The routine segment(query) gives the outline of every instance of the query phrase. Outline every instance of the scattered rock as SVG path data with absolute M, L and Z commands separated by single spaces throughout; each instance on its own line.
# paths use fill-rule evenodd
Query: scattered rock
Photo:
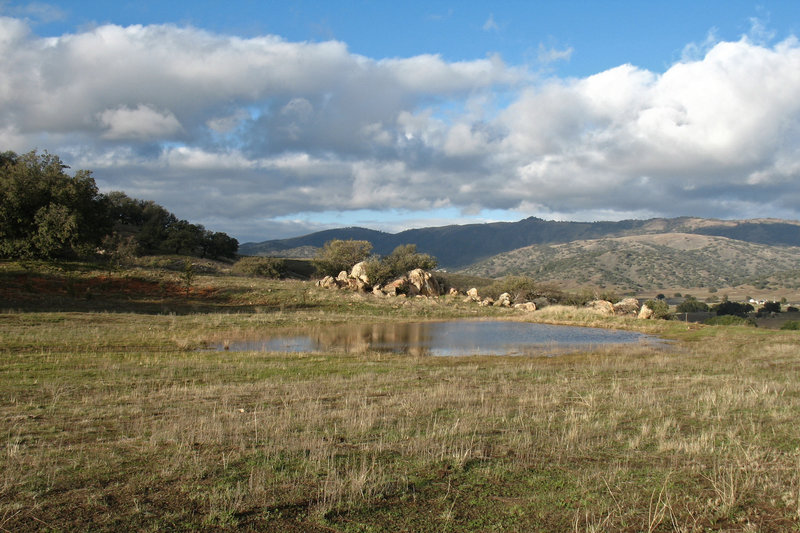
M 354 265 L 350 273 L 351 278 L 359 280 L 366 285 L 370 284 L 366 271 L 366 262 L 362 261 Z
M 550 303 L 545 297 L 538 297 L 540 298 L 535 298 L 532 302 L 536 307 L 537 309 L 541 309 L 546 307 L 551 304 Z
M 454 288 L 450 288 L 449 293 L 450 296 L 457 296 L 459 295 L 459 291 L 458 290 Z
M 470 288 L 467 292 L 468 299 L 474 301 L 480 301 L 480 296 L 479 298 L 478 292 L 476 288 Z M 469 300 L 464 300 L 467 301 Z
M 414 269 L 408 273 L 409 287 L 409 294 L 416 296 L 417 295 L 432 297 L 438 297 L 440 294 L 440 288 L 437 282 L 430 273 L 420 269 Z
M 645 304 L 643 304 L 640 309 L 638 316 L 639 319 L 650 319 L 654 316 L 654 311 L 651 309 Z
M 382 291 L 386 294 L 390 296 L 396 296 L 399 294 L 405 294 L 409 292 L 409 280 L 405 277 L 401 277 L 385 285 Z
M 494 302 L 493 298 L 488 297 L 483 300 L 479 302 L 479 305 L 483 307 L 493 306 Z
M 492 305 L 506 307 L 511 307 L 511 297 L 509 293 L 501 293 L 503 294 L 499 295 L 498 300 Z
M 638 301 L 634 298 L 626 298 L 613 305 L 614 315 L 638 315 L 640 308 Z
M 330 276 L 325 276 L 323 279 L 318 281 L 317 284 L 320 287 L 328 289 L 338 288 L 337 280 Z
M 587 304 L 587 307 L 594 310 L 599 313 L 606 316 L 610 316 L 614 315 L 614 307 L 612 303 L 608 301 L 604 300 L 593 300 Z
M 536 311 L 537 307 L 535 303 L 531 302 L 527 302 L 523 303 L 518 303 L 513 305 L 513 308 L 519 310 L 531 312 Z

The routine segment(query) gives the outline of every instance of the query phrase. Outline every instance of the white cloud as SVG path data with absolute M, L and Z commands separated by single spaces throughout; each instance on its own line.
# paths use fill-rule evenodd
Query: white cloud
M 55 38 L 39 38 L 20 20 L 0 17 L 0 147 L 24 151 L 37 147 L 59 154 L 74 168 L 90 168 L 104 190 L 117 189 L 162 203 L 184 218 L 226 220 L 225 227 L 252 227 L 252 221 L 311 212 L 454 209 L 468 213 L 490 209 L 585 219 L 593 214 L 626 215 L 632 213 L 737 216 L 741 213 L 800 213 L 790 200 L 800 197 L 800 44 L 792 38 L 771 47 L 747 37 L 735 42 L 713 42 L 685 54 L 682 60 L 660 74 L 625 64 L 581 79 L 537 79 L 495 56 L 452 63 L 435 54 L 406 58 L 374 59 L 352 54 L 343 42 L 295 43 L 273 36 L 243 39 L 178 26 L 104 26 Z M 568 59 L 571 49 L 542 50 L 549 59 Z
M 0 11 L 5 11 L 7 14 L 18 17 L 22 17 L 35 23 L 47 23 L 62 20 L 66 18 L 66 14 L 64 10 L 57 6 L 41 2 L 31 2 L 23 5 L 6 7 L 3 2 L 0 2 Z
M 118 140 L 122 139 L 135 140 L 160 140 L 169 139 L 182 130 L 180 123 L 171 112 L 161 113 L 148 106 L 139 104 L 135 110 L 124 106 L 114 109 L 109 109 L 101 112 L 97 115 L 100 122 L 107 130 L 102 134 L 103 138 Z
M 572 47 L 568 47 L 563 49 L 551 48 L 545 47 L 545 44 L 540 43 L 537 56 L 539 62 L 543 64 L 549 64 L 558 61 L 569 61 L 574 51 Z

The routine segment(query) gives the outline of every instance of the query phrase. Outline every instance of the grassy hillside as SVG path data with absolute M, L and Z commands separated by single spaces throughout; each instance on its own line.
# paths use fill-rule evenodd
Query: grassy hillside
M 664 219 L 586 222 L 548 221 L 532 217 L 519 221 L 434 227 L 414 229 L 392 234 L 361 228 L 344 228 L 315 233 L 297 238 L 242 244 L 239 249 L 242 255 L 272 255 L 286 257 L 309 257 L 328 240 L 335 239 L 369 240 L 373 245 L 374 252 L 383 255 L 390 253 L 397 245 L 416 244 L 419 251 L 437 257 L 441 267 L 452 268 L 465 267 L 498 254 L 537 244 L 558 244 L 580 241 L 629 236 L 669 233 L 686 233 L 725 237 L 752 243 L 785 246 L 800 246 L 800 222 L 764 219 L 744 221 L 728 221 L 687 217 Z
M 731 287 L 746 283 L 755 284 L 768 278 L 789 288 L 796 288 L 799 280 L 787 272 L 795 270 L 800 259 L 800 248 L 762 245 L 720 237 L 681 233 L 658 234 L 579 241 L 563 244 L 530 246 L 495 256 L 464 269 L 464 273 L 482 276 L 496 277 L 524 274 L 543 281 L 558 281 L 570 284 L 610 287 L 636 293 L 663 288 Z

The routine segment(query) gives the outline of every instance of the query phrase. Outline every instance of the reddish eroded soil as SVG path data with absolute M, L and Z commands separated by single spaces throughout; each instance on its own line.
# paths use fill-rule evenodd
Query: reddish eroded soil
M 138 278 L 109 276 L 105 275 L 86 277 L 46 276 L 30 274 L 17 274 L 7 277 L 0 285 L 0 299 L 8 302 L 23 301 L 53 297 L 91 298 L 95 296 L 152 299 L 182 297 L 206 298 L 212 295 L 217 291 L 210 287 L 189 287 L 188 292 L 185 285 L 176 281 L 157 281 Z

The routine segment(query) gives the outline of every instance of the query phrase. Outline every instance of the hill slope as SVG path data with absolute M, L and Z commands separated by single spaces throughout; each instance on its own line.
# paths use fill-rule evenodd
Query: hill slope
M 800 246 L 773 246 L 736 240 L 725 237 L 683 233 L 654 234 L 578 241 L 560 244 L 530 246 L 497 255 L 464 269 L 463 273 L 491 277 L 499 277 L 507 275 L 529 275 L 541 281 L 558 281 L 566 284 L 607 286 L 627 291 L 639 291 L 670 287 L 731 287 L 769 278 L 782 279 L 784 286 L 792 286 L 791 274 L 800 261 Z
M 517 222 L 459 225 L 413 229 L 394 234 L 362 228 L 344 228 L 314 233 L 297 238 L 242 244 L 239 249 L 242 255 L 270 255 L 308 257 L 330 239 L 355 239 L 371 241 L 375 253 L 385 255 L 401 244 L 416 244 L 419 251 L 436 256 L 443 267 L 452 268 L 465 267 L 498 254 L 537 244 L 557 244 L 605 238 L 672 233 L 695 234 L 726 237 L 752 243 L 785 246 L 800 246 L 800 223 L 792 221 L 768 220 L 728 221 L 687 217 L 667 219 L 631 220 L 612 222 L 570 222 L 548 221 L 532 217 Z

